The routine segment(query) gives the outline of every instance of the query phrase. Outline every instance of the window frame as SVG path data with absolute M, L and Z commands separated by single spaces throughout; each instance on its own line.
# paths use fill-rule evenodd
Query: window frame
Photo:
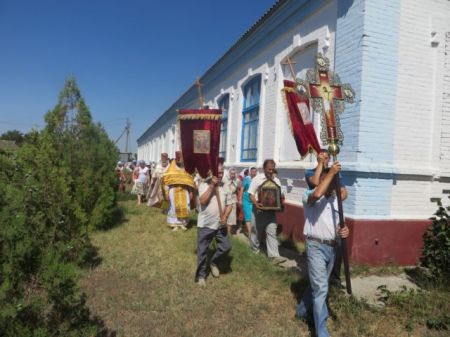
M 227 93 L 222 96 L 218 101 L 218 109 L 222 109 L 223 106 L 228 105 L 226 110 L 227 114 L 225 118 L 222 116 L 221 123 L 220 136 L 219 153 L 219 157 L 224 158 L 226 161 L 227 153 L 228 129 L 229 112 L 230 104 L 230 95 Z M 223 138 L 222 136 L 223 132 L 225 136 Z M 223 113 L 224 110 L 222 110 L 222 114 Z M 222 150 L 221 152 L 222 148 L 223 146 L 223 152 Z M 223 128 L 224 126 L 225 124 L 225 128 Z
M 242 121 L 241 141 L 240 158 L 241 162 L 256 162 L 258 157 L 258 146 L 259 124 L 259 114 L 260 110 L 261 90 L 262 89 L 261 82 L 261 75 L 257 75 L 248 81 L 242 88 L 243 96 Z M 247 92 L 253 88 L 256 82 L 258 83 L 258 89 L 259 89 L 257 102 L 247 107 Z M 244 147 L 244 143 L 246 132 L 247 130 L 249 138 L 251 134 L 250 129 L 252 126 L 255 127 L 255 138 L 254 142 L 256 147 L 246 148 Z M 252 120 L 246 121 L 246 115 L 250 115 L 256 112 L 257 117 Z M 247 158 L 243 155 L 251 151 L 255 151 L 255 157 L 248 158 L 248 153 Z M 253 142 L 249 139 L 248 142 L 249 143 Z

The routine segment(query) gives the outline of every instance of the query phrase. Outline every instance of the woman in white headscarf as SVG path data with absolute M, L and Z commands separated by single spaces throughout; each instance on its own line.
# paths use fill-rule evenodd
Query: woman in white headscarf
M 145 161 L 141 160 L 140 160 L 138 165 L 135 169 L 133 173 L 133 175 L 134 185 L 132 190 L 131 193 L 137 195 L 137 201 L 138 205 L 140 205 L 143 194 L 145 197 L 146 193 L 146 188 L 148 184 L 149 170 L 145 163 Z

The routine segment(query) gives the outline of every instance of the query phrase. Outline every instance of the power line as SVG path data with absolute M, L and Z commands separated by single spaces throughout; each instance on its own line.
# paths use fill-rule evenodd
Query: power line
M 31 126 L 42 127 L 42 125 L 35 123 L 28 123 L 12 122 L 4 121 L 0 120 L 0 123 L 3 124 L 11 125 L 15 126 L 13 125 Z

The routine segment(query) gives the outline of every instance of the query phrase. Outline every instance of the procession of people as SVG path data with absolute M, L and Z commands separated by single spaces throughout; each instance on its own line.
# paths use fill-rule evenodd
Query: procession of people
M 161 162 L 156 168 L 148 191 L 149 174 L 145 168 L 145 163 L 140 160 L 133 173 L 135 183 L 132 192 L 137 195 L 139 205 L 143 194 L 148 193 L 148 205 L 160 206 L 166 211 L 168 225 L 174 230 L 188 230 L 190 216 L 195 208 L 197 214 L 197 265 L 193 280 L 201 287 L 205 287 L 209 275 L 217 279 L 221 273 L 219 260 L 232 250 L 230 237 L 243 231 L 246 235 L 250 249 L 256 254 L 265 254 L 272 264 L 283 267 L 290 260 L 280 254 L 277 232 L 279 227 L 277 214 L 284 212 L 284 196 L 275 161 L 269 157 L 262 163 L 262 171 L 258 174 L 256 166 L 245 169 L 238 175 L 235 167 L 224 168 L 224 161 L 219 155 L 222 110 L 204 108 L 201 84 L 197 81 L 200 109 L 178 109 L 178 118 L 182 154 L 179 150 L 169 165 L 167 154 L 161 154 Z M 327 323 L 328 313 L 327 301 L 329 285 L 343 288 L 340 278 L 341 261 L 344 265 L 347 293 L 352 294 L 346 241 L 350 233 L 344 219 L 342 203 L 347 197 L 347 190 L 340 182 L 341 165 L 336 158 L 343 138 L 331 112 L 333 107 L 328 96 L 317 94 L 312 98 L 323 99 L 323 125 L 326 129 L 328 150 L 321 149 L 313 127 L 306 115 L 309 102 L 306 96 L 293 87 L 293 83 L 286 81 L 284 92 L 292 125 L 292 131 L 299 153 L 303 159 L 308 153 L 317 153 L 317 166 L 312 170 L 305 170 L 305 183 L 307 187 L 302 197 L 304 216 L 303 230 L 308 279 L 309 283 L 295 312 L 296 317 L 314 327 L 315 336 L 328 337 Z M 319 54 L 316 61 L 319 66 L 315 70 L 318 76 L 327 77 L 328 60 Z M 342 99 L 352 104 L 354 95 L 347 84 L 348 91 Z M 215 240 L 215 252 L 209 260 L 207 252 Z M 343 109 L 343 105 L 337 105 L 337 111 Z M 292 61 L 287 59 L 292 71 Z M 333 155 L 333 164 L 329 163 Z
M 215 278 L 220 277 L 220 266 L 218 260 L 232 250 L 230 236 L 238 234 L 242 231 L 247 237 L 250 249 L 257 254 L 264 250 L 269 260 L 275 265 L 281 265 L 289 259 L 280 255 L 277 234 L 278 225 L 276 213 L 283 210 L 283 195 L 272 194 L 270 188 L 281 191 L 281 183 L 276 174 L 276 162 L 267 158 L 262 165 L 262 172 L 258 173 L 256 167 L 244 168 L 239 175 L 234 167 L 224 168 L 223 161 L 219 161 L 217 173 L 204 179 L 198 174 L 192 175 L 186 172 L 181 151 L 176 151 L 175 158 L 169 159 L 168 153 L 162 153 L 159 163 L 147 164 L 141 159 L 132 170 L 133 182 L 131 193 L 136 194 L 139 205 L 145 197 L 149 206 L 161 208 L 167 217 L 167 225 L 174 231 L 179 229 L 186 230 L 190 227 L 189 220 L 193 213 L 197 213 L 197 265 L 194 275 L 195 282 L 201 287 L 205 286 L 209 275 Z M 325 149 L 317 154 L 317 165 L 314 169 L 305 171 L 305 180 L 307 187 L 302 199 L 305 219 L 304 233 L 309 284 L 296 311 L 296 316 L 314 326 L 318 336 L 328 336 L 326 325 L 328 314 L 326 301 L 329 285 L 336 285 L 343 287 L 339 278 L 341 265 L 340 240 L 350 234 L 347 226 L 339 228 L 338 208 L 335 187 L 335 177 L 341 170 L 341 165 L 338 161 L 330 165 L 330 156 Z M 120 192 L 124 190 L 124 165 L 120 162 L 116 168 Z M 214 240 L 216 249 L 212 257 L 208 260 L 207 252 Z M 347 190 L 341 186 L 341 200 L 347 199 Z

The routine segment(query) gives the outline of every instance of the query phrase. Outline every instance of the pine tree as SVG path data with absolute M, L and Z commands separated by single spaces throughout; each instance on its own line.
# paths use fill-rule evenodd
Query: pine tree
M 113 171 L 117 151 L 101 126 L 93 123 L 90 113 L 73 78 L 69 78 L 54 109 L 48 112 L 45 118 L 47 125 L 41 133 L 33 132 L 16 154 L 0 152 L 0 336 L 94 336 L 103 331 L 99 323 L 91 319 L 82 293 L 77 285 L 79 265 L 88 263 L 94 249 L 89 239 L 89 228 L 107 228 L 118 213 L 114 187 L 115 179 Z

